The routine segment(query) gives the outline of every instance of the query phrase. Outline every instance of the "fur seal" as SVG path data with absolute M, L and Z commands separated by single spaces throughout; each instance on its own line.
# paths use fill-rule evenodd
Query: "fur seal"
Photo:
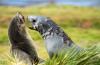
M 27 31 L 26 32 L 25 21 L 24 17 L 21 13 L 17 13 L 16 15 L 12 20 L 9 26 L 8 33 L 9 39 L 11 43 L 11 51 L 13 56 L 19 59 L 19 61 L 23 61 L 29 65 L 33 65 L 33 64 L 37 65 L 39 63 L 39 59 L 35 48 L 32 44 L 33 44 L 32 40 Z
M 73 46 L 77 47 L 78 50 L 79 48 L 79 46 L 77 46 L 65 32 L 55 23 L 54 24 L 53 20 L 48 17 L 42 16 L 28 16 L 28 20 L 32 23 L 32 27 L 29 28 L 37 31 L 42 35 L 42 36 L 44 40 L 47 51 L 51 59 L 55 54 L 57 57 L 60 52 L 61 54 L 61 51 L 66 50 L 67 52 L 68 48 L 74 47 Z

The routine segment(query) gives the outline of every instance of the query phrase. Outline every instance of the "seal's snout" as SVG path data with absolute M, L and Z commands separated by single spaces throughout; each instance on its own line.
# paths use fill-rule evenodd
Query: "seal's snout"
M 25 21 L 25 19 L 23 15 L 19 12 L 17 12 L 16 17 L 18 17 L 21 22 L 24 23 Z
M 35 23 L 36 21 L 36 16 L 29 16 L 27 17 L 28 19 L 31 23 Z
M 19 12 L 17 12 L 16 16 L 22 18 L 23 18 L 22 14 Z
M 28 27 L 31 29 L 36 30 L 36 26 L 37 27 L 35 24 L 36 22 L 36 18 L 38 17 L 34 16 L 28 16 L 27 18 L 30 23 L 31 21 L 32 27 Z

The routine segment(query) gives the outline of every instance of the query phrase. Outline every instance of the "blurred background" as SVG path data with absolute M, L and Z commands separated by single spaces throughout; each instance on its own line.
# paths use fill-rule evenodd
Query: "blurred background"
M 50 17 L 68 34 L 75 43 L 82 47 L 87 47 L 93 45 L 100 45 L 100 0 L 0 0 L 0 55 L 1 55 L 5 53 L 10 52 L 8 50 L 10 46 L 10 43 L 8 39 L 8 28 L 12 18 L 16 15 L 16 12 L 23 12 L 21 13 L 25 16 L 32 15 L 41 15 L 45 16 Z M 44 42 L 43 42 L 41 37 L 40 34 L 35 31 L 28 30 L 31 36 L 36 43 L 38 52 L 41 57 L 45 58 L 49 57 L 48 56 L 44 47 Z M 46 53 L 46 55 L 43 54 Z

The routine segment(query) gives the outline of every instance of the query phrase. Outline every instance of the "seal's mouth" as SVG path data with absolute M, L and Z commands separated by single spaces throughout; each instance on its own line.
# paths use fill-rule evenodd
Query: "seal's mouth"
M 36 30 L 37 32 L 37 26 L 35 26 L 36 21 L 36 17 L 32 16 L 28 16 L 27 19 L 29 23 L 27 24 L 31 24 L 27 27 L 32 30 Z
M 36 30 L 32 27 L 28 27 L 29 29 L 34 30 Z
M 31 27 L 27 27 L 32 30 L 38 31 L 38 29 L 34 27 L 30 26 Z

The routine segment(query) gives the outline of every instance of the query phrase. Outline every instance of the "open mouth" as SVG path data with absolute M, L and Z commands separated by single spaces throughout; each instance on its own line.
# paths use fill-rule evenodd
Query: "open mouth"
M 36 30 L 32 27 L 28 27 L 29 29 L 34 30 Z
M 38 29 L 34 27 L 30 26 L 28 28 L 32 30 L 38 31 Z

